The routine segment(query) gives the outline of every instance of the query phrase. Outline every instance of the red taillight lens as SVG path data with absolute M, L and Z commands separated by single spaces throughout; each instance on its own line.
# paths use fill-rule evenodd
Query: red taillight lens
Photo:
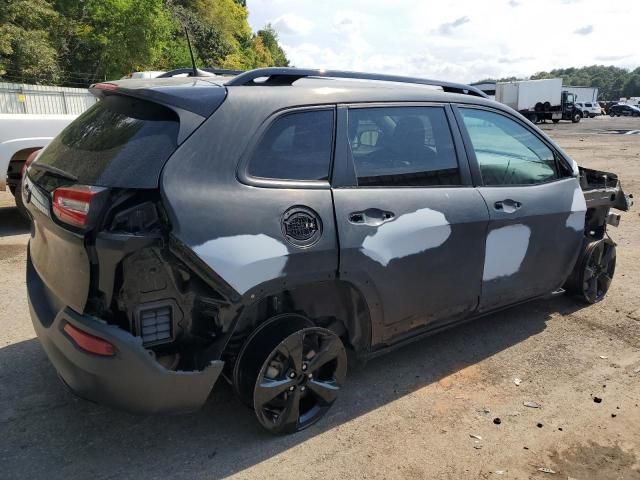
M 21 173 L 22 177 L 24 177 L 26 171 L 33 162 L 37 156 L 38 154 L 42 149 L 40 149 L 31 153 L 27 158 L 23 166 Z
M 92 88 L 100 90 L 112 91 L 117 90 L 118 86 L 116 84 L 108 83 L 102 82 L 104 83 L 98 83 L 93 85 Z
M 58 219 L 68 224 L 78 227 L 87 227 L 87 221 L 92 199 L 105 189 L 105 188 L 80 185 L 69 187 L 61 187 L 53 191 L 53 212 Z
M 75 343 L 81 349 L 94 354 L 102 356 L 115 356 L 115 347 L 110 343 L 105 340 L 87 333 L 75 327 L 69 323 L 66 323 L 63 329 L 64 331 Z

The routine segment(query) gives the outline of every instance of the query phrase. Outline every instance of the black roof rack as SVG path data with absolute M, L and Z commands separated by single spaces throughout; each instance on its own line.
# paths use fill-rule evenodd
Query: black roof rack
M 476 88 L 468 85 L 420 78 L 393 75 L 318 69 L 276 68 L 263 68 L 247 71 L 238 75 L 225 83 L 228 86 L 273 85 L 290 85 L 298 79 L 309 77 L 320 77 L 371 80 L 425 85 L 441 87 L 446 92 L 472 95 L 487 98 L 487 94 Z M 267 77 L 264 82 L 258 82 L 254 80 Z
M 238 75 L 243 73 L 246 71 L 240 70 L 222 69 L 210 68 L 204 67 L 196 70 L 200 73 L 204 72 L 205 73 L 199 76 L 208 76 L 207 74 L 228 76 L 231 75 Z M 168 71 L 157 77 L 158 78 L 170 78 L 179 75 L 187 74 L 189 77 L 193 76 L 193 68 L 188 68 L 180 68 Z

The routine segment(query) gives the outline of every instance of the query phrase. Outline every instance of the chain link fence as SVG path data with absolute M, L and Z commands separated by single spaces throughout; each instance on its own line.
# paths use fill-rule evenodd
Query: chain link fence
M 0 113 L 19 114 L 81 114 L 98 100 L 86 89 L 35 85 L 0 82 Z

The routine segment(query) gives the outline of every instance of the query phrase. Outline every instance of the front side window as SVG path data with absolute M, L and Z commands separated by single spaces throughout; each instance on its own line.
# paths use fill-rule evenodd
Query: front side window
M 490 186 L 511 185 L 528 185 L 548 182 L 558 178 L 555 155 L 551 149 L 522 125 L 501 114 L 478 109 L 460 108 L 461 113 L 475 153 L 481 172 L 483 183 Z
M 444 109 L 440 107 L 415 107 L 379 107 L 350 109 L 348 115 L 348 137 L 359 186 L 429 186 L 460 185 L 461 182 L 453 140 Z
M 328 180 L 332 153 L 334 117 L 333 110 L 314 110 L 287 114 L 274 121 L 264 135 L 250 158 L 247 172 L 250 176 L 268 179 L 297 180 Z

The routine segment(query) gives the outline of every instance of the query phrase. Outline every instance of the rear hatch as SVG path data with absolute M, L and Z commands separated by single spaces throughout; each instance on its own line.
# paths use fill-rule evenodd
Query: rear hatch
M 178 82 L 140 83 L 133 89 L 123 81 L 100 85 L 95 91 L 103 98 L 73 122 L 55 138 L 26 172 L 24 182 L 24 200 L 33 220 L 29 252 L 34 267 L 55 298 L 55 303 L 69 306 L 80 313 L 84 311 L 89 295 L 97 280 L 99 266 L 94 246 L 96 233 L 114 197 L 128 191 L 156 191 L 163 166 L 176 149 L 224 100 L 224 88 L 208 84 L 208 90 L 218 91 L 213 95 L 205 96 L 206 106 L 194 101 L 194 93 L 189 86 L 202 86 L 199 80 L 177 78 Z

